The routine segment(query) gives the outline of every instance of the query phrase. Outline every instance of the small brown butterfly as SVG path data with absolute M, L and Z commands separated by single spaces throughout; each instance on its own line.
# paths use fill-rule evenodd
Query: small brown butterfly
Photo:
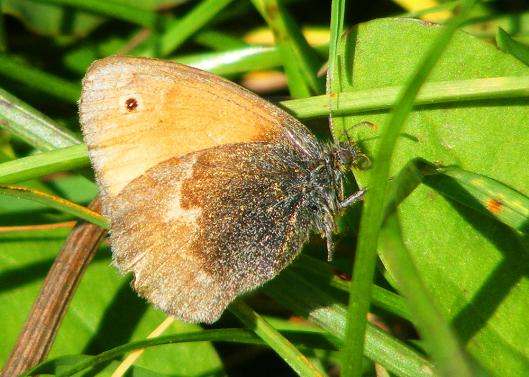
M 81 125 L 101 192 L 104 213 L 111 221 L 110 239 L 114 262 L 122 272 L 134 272 L 133 286 L 139 294 L 169 314 L 188 322 L 215 322 L 236 296 L 261 285 L 275 276 L 294 259 L 312 230 L 326 236 L 330 256 L 336 215 L 344 207 L 359 199 L 361 192 L 343 200 L 343 173 L 361 157 L 352 144 L 325 145 L 318 141 L 305 126 L 287 113 L 239 86 L 217 76 L 179 64 L 153 59 L 117 56 L 97 61 L 89 69 L 84 79 L 80 107 Z

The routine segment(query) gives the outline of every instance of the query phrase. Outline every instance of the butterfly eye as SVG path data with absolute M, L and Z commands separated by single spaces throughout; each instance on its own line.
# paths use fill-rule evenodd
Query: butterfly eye
M 138 101 L 134 98 L 128 98 L 125 102 L 126 107 L 129 112 L 135 111 L 138 106 Z

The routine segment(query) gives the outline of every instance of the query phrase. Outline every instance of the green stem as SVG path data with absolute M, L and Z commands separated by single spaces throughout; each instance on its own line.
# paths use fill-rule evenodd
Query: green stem
M 23 199 L 28 200 L 42 204 L 48 207 L 53 208 L 92 223 L 106 229 L 109 229 L 109 223 L 105 217 L 87 208 L 57 196 L 25 187 L 11 186 L 6 186 L 0 185 L 0 195 L 13 197 L 17 199 Z
M 529 97 L 529 76 L 521 76 L 517 77 L 502 77 L 425 83 L 421 88 L 413 104 L 426 106 L 447 103 L 458 103 L 464 101 L 472 101 L 496 99 L 503 99 Z M 324 95 L 301 99 L 290 100 L 281 102 L 282 106 L 286 107 L 296 117 L 308 119 L 308 118 L 325 117 L 329 115 L 329 104 L 331 104 L 330 110 L 333 115 L 348 115 L 371 111 L 387 111 L 395 105 L 404 86 L 385 87 L 338 93 L 336 97 L 329 97 Z

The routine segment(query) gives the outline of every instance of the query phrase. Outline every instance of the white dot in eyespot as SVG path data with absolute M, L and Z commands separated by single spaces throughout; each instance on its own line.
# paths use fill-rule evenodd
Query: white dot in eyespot
M 139 94 L 135 93 L 129 93 L 129 94 L 122 96 L 119 101 L 119 109 L 121 113 L 126 114 L 131 114 L 139 112 L 143 109 L 143 99 Z

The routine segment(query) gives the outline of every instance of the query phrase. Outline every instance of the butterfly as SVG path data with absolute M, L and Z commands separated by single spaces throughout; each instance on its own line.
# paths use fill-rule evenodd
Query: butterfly
M 326 236 L 330 258 L 336 216 L 344 207 L 358 200 L 363 191 L 344 199 L 343 174 L 363 156 L 352 143 L 323 144 L 301 123 L 289 114 L 238 85 L 212 74 L 177 63 L 138 57 L 114 56 L 94 62 L 84 77 L 79 109 L 82 130 L 101 195 L 104 215 L 111 221 L 110 241 L 114 264 L 124 273 L 132 272 L 134 277 L 132 284 L 137 293 L 170 315 L 184 321 L 214 323 L 236 297 L 261 285 L 274 277 L 296 257 L 312 231 Z

